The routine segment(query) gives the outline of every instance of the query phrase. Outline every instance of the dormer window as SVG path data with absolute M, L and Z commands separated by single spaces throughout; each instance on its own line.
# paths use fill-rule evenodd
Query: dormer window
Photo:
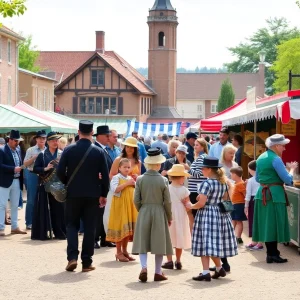
M 159 47 L 165 47 L 165 36 L 164 32 L 160 32 L 158 37 L 159 41 Z

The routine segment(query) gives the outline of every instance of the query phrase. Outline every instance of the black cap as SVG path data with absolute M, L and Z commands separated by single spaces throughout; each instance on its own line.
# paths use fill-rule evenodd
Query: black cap
M 191 138 L 196 139 L 198 138 L 197 134 L 196 134 L 192 132 L 188 132 L 186 136 L 186 138 L 187 140 Z
M 46 137 L 47 135 L 45 131 L 46 130 L 40 130 L 39 132 L 38 130 L 35 136 L 35 138 L 42 137 Z
M 220 168 L 224 165 L 220 164 L 219 165 L 219 160 L 217 158 L 213 157 L 206 156 L 203 160 L 203 163 L 199 165 L 202 167 L 213 168 Z
M 47 141 L 58 139 L 59 139 L 63 136 L 57 134 L 56 132 L 49 132 L 47 135 Z
M 25 140 L 22 138 L 21 139 L 20 132 L 17 130 L 11 130 L 11 131 L 8 137 L 10 139 L 21 141 Z
M 106 125 L 102 125 L 97 127 L 97 131 L 95 135 L 94 133 L 94 136 L 101 135 L 105 135 L 110 134 L 110 131 L 108 126 Z
M 226 127 L 222 127 L 220 131 L 218 132 L 220 133 L 224 133 L 228 135 L 229 135 L 230 132 L 228 128 Z
M 81 133 L 85 133 L 87 134 L 92 132 L 93 131 L 93 127 L 94 123 L 88 120 L 81 120 L 79 123 L 79 131 L 83 132 Z
M 161 154 L 161 149 L 159 148 L 151 148 L 147 150 L 147 155 L 151 157 L 153 156 L 157 156 Z

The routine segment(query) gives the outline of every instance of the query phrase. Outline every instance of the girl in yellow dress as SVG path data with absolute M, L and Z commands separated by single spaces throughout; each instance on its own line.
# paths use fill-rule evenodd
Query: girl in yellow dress
M 111 178 L 111 190 L 113 194 L 112 202 L 110 210 L 109 220 L 106 240 L 112 242 L 116 243 L 116 259 L 123 263 L 136 260 L 128 254 L 127 247 L 129 241 L 133 239 L 133 236 L 137 218 L 137 211 L 134 205 L 133 200 L 135 184 L 135 180 L 129 176 L 131 169 L 131 165 L 130 160 L 126 158 L 122 158 L 119 162 L 119 173 Z

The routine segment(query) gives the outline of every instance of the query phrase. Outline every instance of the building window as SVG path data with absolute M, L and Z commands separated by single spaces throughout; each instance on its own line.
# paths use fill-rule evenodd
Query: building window
M 90 114 L 94 114 L 94 107 L 95 109 L 94 99 L 93 97 L 89 97 L 88 100 L 88 113 Z
M 42 110 L 47 110 L 47 99 L 46 90 L 43 90 L 43 103 Z
M 102 99 L 101 97 L 97 97 L 96 100 L 96 114 L 103 114 L 102 107 Z
M 2 101 L 2 98 L 1 100 L 2 97 L 2 78 L 0 73 L 0 105 Z
M 7 47 L 8 61 L 8 63 L 11 63 L 11 42 L 12 41 L 8 40 Z
M 110 113 L 109 110 L 109 98 L 105 97 L 103 99 L 103 110 L 104 114 L 109 114 Z M 108 113 L 107 112 L 108 109 Z
M 202 112 L 202 105 L 197 105 L 197 112 Z
M 91 85 L 96 86 L 104 86 L 104 70 L 99 70 L 99 69 L 97 70 L 91 70 Z
M 8 100 L 8 104 L 11 105 L 12 103 L 12 86 L 11 79 L 8 79 L 8 95 L 7 93 Z
M 159 32 L 159 37 L 158 35 L 159 43 L 159 47 L 165 47 L 165 36 L 164 32 Z
M 211 104 L 211 113 L 216 113 L 217 111 L 217 104 Z
M 142 116 L 143 114 L 143 107 L 144 99 L 142 96 L 141 100 L 140 113 Z
M 86 99 L 85 97 L 81 97 L 80 100 L 80 113 L 81 113 L 85 114 L 86 112 Z
M 117 103 L 116 98 L 111 98 L 110 101 L 110 113 L 113 114 L 117 114 Z

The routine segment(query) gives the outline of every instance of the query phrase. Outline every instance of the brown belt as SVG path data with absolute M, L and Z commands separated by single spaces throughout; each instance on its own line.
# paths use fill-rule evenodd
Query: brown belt
M 284 190 L 285 198 L 286 202 L 286 206 L 289 206 L 289 203 L 287 194 L 283 186 L 283 183 L 275 183 L 271 184 L 259 184 L 263 187 L 262 192 L 262 197 L 263 205 L 266 206 L 267 204 L 267 193 L 268 191 L 272 200 L 272 195 L 270 189 L 271 186 L 282 186 Z

